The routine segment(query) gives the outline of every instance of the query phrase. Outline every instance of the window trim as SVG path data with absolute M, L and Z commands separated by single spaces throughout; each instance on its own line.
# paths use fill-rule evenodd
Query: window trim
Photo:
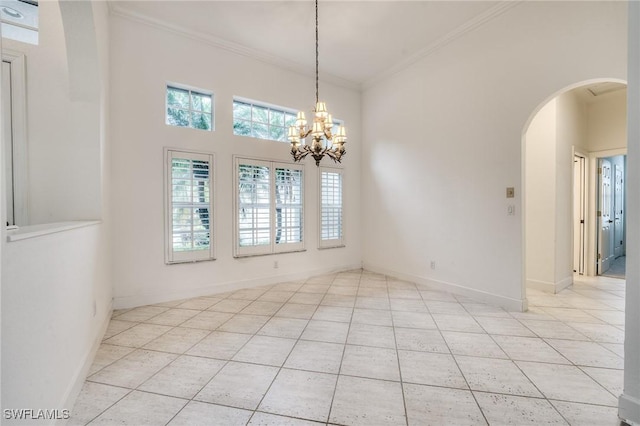
M 215 230 L 217 224 L 216 215 L 216 205 L 215 198 L 216 194 L 215 185 L 217 181 L 216 177 L 215 154 L 208 152 L 178 148 L 164 147 L 164 208 L 165 224 L 164 228 L 165 238 L 165 263 L 169 265 L 174 264 L 216 260 L 216 238 L 217 233 Z M 190 157 L 190 159 L 199 158 L 207 158 L 209 162 L 209 186 L 210 190 L 209 199 L 209 250 L 182 252 L 174 252 L 172 246 L 172 232 L 173 228 L 172 213 L 172 208 L 171 173 L 172 167 L 171 160 L 176 157 L 172 156 L 173 152 Z
M 165 99 L 164 122 L 166 126 L 178 128 L 185 128 L 202 131 L 215 132 L 215 95 L 212 91 L 183 84 L 168 81 L 165 84 L 164 101 Z M 189 91 L 189 99 L 190 105 L 188 110 L 189 114 L 189 126 L 178 126 L 167 123 L 169 105 L 167 93 L 170 88 Z M 197 94 L 211 96 L 211 129 L 202 129 L 191 126 L 191 112 L 195 112 L 192 108 L 192 99 L 191 94 L 192 92 Z
M 318 249 L 323 249 L 340 248 L 345 247 L 345 228 L 344 224 L 345 220 L 345 178 L 344 169 L 342 168 L 327 166 L 320 166 L 318 169 Z M 341 239 L 322 240 L 322 235 L 322 173 L 324 172 L 338 173 L 341 177 L 341 196 L 342 200 L 341 209 Z
M 233 155 L 233 183 L 234 187 L 233 204 L 233 225 L 234 235 L 233 242 L 234 246 L 233 253 L 234 258 L 239 258 L 306 251 L 305 240 L 306 201 L 305 198 L 305 168 L 303 164 L 243 156 Z M 256 246 L 240 247 L 239 240 L 239 220 L 238 216 L 239 206 L 239 180 L 238 169 L 241 164 L 247 164 L 269 167 L 269 184 L 270 240 L 268 245 Z M 302 242 L 290 243 L 276 244 L 275 239 L 276 224 L 275 181 L 275 168 L 285 168 L 293 170 L 300 170 L 302 173 L 301 184 L 301 201 L 302 211 L 301 226 Z

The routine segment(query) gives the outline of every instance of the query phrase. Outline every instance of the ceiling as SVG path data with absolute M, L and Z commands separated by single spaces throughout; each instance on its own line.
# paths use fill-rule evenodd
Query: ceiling
M 471 30 L 517 2 L 511 1 L 334 1 L 326 0 L 319 3 L 320 79 L 359 87 L 413 61 L 459 35 Z M 114 1 L 109 4 L 115 14 L 134 16 L 140 20 L 168 26 L 222 47 L 303 72 L 312 73 L 315 65 L 314 40 L 314 3 L 310 1 L 235 1 Z

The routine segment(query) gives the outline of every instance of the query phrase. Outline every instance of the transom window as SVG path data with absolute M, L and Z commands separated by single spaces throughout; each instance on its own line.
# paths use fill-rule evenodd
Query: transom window
M 279 107 L 275 107 L 254 101 L 235 98 L 233 104 L 234 135 L 237 135 L 277 141 L 288 142 L 287 138 L 289 126 L 295 124 L 296 114 L 294 110 Z
M 211 131 L 213 128 L 213 101 L 212 94 L 195 89 L 182 88 L 168 85 L 166 95 L 166 124 L 174 126 L 191 128 Z
M 342 170 L 333 168 L 320 167 L 320 244 L 320 248 L 339 247 L 344 245 L 343 236 L 343 177 Z
M 212 216 L 213 208 L 212 185 L 212 173 L 213 155 L 207 154 L 170 150 L 166 150 L 166 162 L 165 175 L 167 204 L 165 213 L 166 219 L 166 263 L 188 262 L 214 259 L 214 254 L 212 239 Z
M 304 250 L 303 237 L 304 218 L 303 211 L 303 166 L 249 159 L 236 158 L 235 165 L 236 169 L 235 184 L 237 189 L 236 204 L 236 239 L 235 256 L 244 256 Z

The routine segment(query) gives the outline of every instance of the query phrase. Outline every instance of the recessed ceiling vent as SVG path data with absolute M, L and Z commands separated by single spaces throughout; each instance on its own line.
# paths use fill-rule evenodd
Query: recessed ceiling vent
M 36 45 L 38 44 L 38 5 L 37 1 L 29 0 L 0 0 L 0 20 L 2 27 L 2 37 Z

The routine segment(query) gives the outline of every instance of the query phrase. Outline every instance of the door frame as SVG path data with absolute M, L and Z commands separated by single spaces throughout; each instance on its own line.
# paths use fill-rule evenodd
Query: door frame
M 7 49 L 2 49 L 2 61 L 10 63 L 11 69 L 11 120 L 13 147 L 13 174 L 14 220 L 17 225 L 24 226 L 30 224 L 29 203 L 28 166 L 27 125 L 26 78 L 26 59 L 23 53 Z M 6 212 L 3 212 L 3 219 L 0 223 L 6 224 Z
M 572 179 L 575 179 L 576 156 L 583 159 L 583 167 L 580 178 L 582 182 L 579 189 L 581 217 L 583 221 L 582 225 L 580 247 L 581 254 L 578 254 L 579 258 L 578 262 L 580 266 L 573 272 L 582 275 L 587 275 L 588 231 L 589 213 L 588 209 L 589 195 L 589 181 L 588 177 L 589 163 L 589 155 L 579 150 L 574 145 L 573 150 L 573 169 Z M 572 228 L 573 254 L 572 258 L 575 260 L 576 256 L 575 235 L 575 223 Z M 572 187 L 574 202 L 573 207 L 575 207 L 576 180 L 572 180 Z M 577 216 L 575 210 L 572 210 L 572 220 Z
M 598 202 L 598 178 L 597 171 L 599 159 L 604 158 L 612 157 L 620 155 L 627 155 L 627 148 L 622 148 L 589 152 L 589 169 L 588 173 L 589 187 L 589 199 L 588 212 L 589 220 L 587 225 L 588 237 L 587 275 L 592 276 L 597 276 L 598 234 L 598 227 L 599 225 L 597 216 Z

